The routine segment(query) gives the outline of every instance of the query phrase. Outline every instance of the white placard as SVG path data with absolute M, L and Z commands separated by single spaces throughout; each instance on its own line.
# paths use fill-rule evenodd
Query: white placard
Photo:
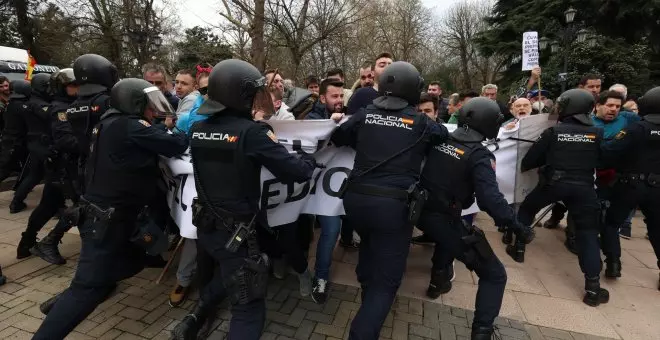
M 539 55 L 538 36 L 538 32 L 523 32 L 522 49 L 522 71 L 528 71 L 539 65 Z

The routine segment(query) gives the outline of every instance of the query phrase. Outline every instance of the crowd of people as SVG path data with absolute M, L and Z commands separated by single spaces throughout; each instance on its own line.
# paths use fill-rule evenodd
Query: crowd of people
M 609 292 L 600 287 L 601 251 L 605 256 L 605 278 L 616 279 L 622 275 L 620 238 L 631 238 L 631 220 L 638 208 L 644 213 L 651 243 L 660 260 L 660 216 L 655 208 L 660 201 L 660 88 L 653 88 L 638 100 L 628 95 L 625 85 L 615 84 L 602 92 L 603 80 L 597 75 L 585 75 L 575 88 L 556 96 L 539 87 L 542 69 L 535 67 L 519 91 L 504 104 L 495 84 L 485 84 L 479 92 L 470 89 L 444 96 L 440 82 L 425 83 L 414 66 L 383 52 L 357 70 L 357 81 L 349 87 L 342 69 L 330 69 L 323 77 L 309 76 L 299 88 L 276 68 L 261 72 L 248 63 L 233 59 L 176 72 L 173 82 L 162 65 L 145 64 L 142 78 L 119 79 L 116 67 L 101 55 L 83 54 L 70 67 L 51 74 L 36 73 L 30 81 L 9 81 L 0 75 L 0 110 L 2 114 L 2 149 L 0 155 L 0 181 L 19 171 L 9 211 L 13 214 L 26 209 L 25 198 L 38 183 L 45 183 L 41 200 L 32 212 L 17 248 L 17 259 L 37 256 L 52 264 L 66 264 L 57 247 L 70 227 L 79 227 L 83 246 L 71 287 L 39 306 L 46 316 L 34 339 L 62 339 L 114 292 L 117 283 L 148 267 L 164 267 L 164 254 L 179 243 L 180 255 L 168 304 L 179 307 L 186 301 L 194 281 L 199 282 L 200 301 L 172 332 L 173 339 L 194 339 L 208 335 L 219 302 L 228 298 L 232 303 L 229 339 L 259 339 L 265 322 L 265 298 L 269 277 L 282 280 L 290 270 L 298 277 L 300 294 L 322 305 L 328 300 L 332 257 L 336 245 L 360 252 L 356 274 L 361 286 L 362 304 L 351 325 L 349 339 L 377 339 L 403 277 L 410 243 L 435 245 L 427 296 L 433 300 L 452 289 L 454 259 L 463 262 L 480 277 L 471 339 L 490 339 L 494 331 L 493 323 L 500 310 L 507 278 L 505 269 L 471 215 L 461 216 L 461 211 L 476 202 L 499 226 L 508 256 L 523 263 L 526 249 L 535 236 L 533 223 L 541 209 L 552 205 L 552 214 L 542 227 L 557 228 L 567 212 L 566 247 L 577 255 L 585 280 L 584 302 L 592 307 L 609 301 Z M 330 138 L 333 144 L 356 149 L 354 170 L 341 188 L 346 216 L 300 215 L 296 222 L 271 228 L 259 206 L 259 171 L 264 166 L 283 183 L 307 182 L 321 165 L 307 153 L 290 154 L 264 120 L 331 120 L 339 125 Z M 508 203 L 498 188 L 495 157 L 483 142 L 517 133 L 521 120 L 539 114 L 557 118 L 560 123 L 544 131 L 522 160 L 521 171 L 539 170 L 540 182 L 521 204 Z M 191 207 L 198 235 L 182 237 L 168 210 L 166 189 L 158 168 L 159 157 L 177 157 L 185 153 L 191 154 L 198 196 Z M 46 236 L 37 241 L 38 233 L 53 216 L 60 219 Z M 313 270 L 308 263 L 315 229 L 319 229 Z M 402 124 L 378 124 L 378 120 L 392 118 Z M 451 134 L 442 123 L 458 124 Z M 424 233 L 412 238 L 414 226 Z

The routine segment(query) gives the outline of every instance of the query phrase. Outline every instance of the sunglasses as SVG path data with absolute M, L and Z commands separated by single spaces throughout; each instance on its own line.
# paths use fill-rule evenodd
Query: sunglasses
M 208 92 L 208 87 L 202 87 L 197 90 L 199 91 L 201 95 L 206 95 Z

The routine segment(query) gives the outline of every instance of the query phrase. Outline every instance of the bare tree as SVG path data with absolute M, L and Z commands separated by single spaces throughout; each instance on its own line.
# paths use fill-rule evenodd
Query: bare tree
M 265 15 L 265 6 L 266 0 L 221 0 L 224 8 L 218 13 L 235 27 L 235 32 L 239 32 L 239 37 L 246 33 L 250 39 L 250 57 L 252 64 L 256 66 L 259 70 L 264 70 L 266 65 L 266 46 L 264 33 L 266 20 Z

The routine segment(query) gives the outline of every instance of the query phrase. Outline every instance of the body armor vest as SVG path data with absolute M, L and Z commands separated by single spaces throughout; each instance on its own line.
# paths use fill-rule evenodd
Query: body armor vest
M 553 128 L 552 141 L 546 157 L 546 163 L 550 171 L 561 173 L 561 177 L 568 179 L 588 182 L 593 180 L 594 169 L 598 167 L 600 151 L 600 144 L 602 140 L 603 132 L 601 128 L 567 122 L 560 124 Z
M 359 176 L 363 172 L 409 147 L 417 143 L 415 147 L 392 159 L 365 176 L 377 177 L 380 175 L 414 174 L 415 177 L 419 176 L 421 165 L 426 153 L 427 144 L 420 140 L 427 126 L 421 120 L 421 116 L 411 111 L 390 111 L 380 110 L 371 105 L 367 109 L 364 121 L 357 134 L 356 153 L 354 167 L 350 177 Z
M 631 150 L 624 161 L 622 161 L 619 169 L 621 173 L 642 174 L 660 174 L 660 125 L 643 120 L 636 123 L 643 127 L 643 142 L 641 144 L 639 149 Z
M 461 210 L 468 207 L 474 203 L 474 189 L 471 174 L 469 158 L 472 152 L 483 145 L 480 143 L 468 143 L 458 141 L 450 137 L 449 141 L 433 147 L 430 152 L 423 169 L 421 177 L 422 186 L 430 191 L 429 200 L 425 206 L 428 209 L 433 210 L 440 209 Z
M 156 191 L 157 181 L 160 175 L 160 171 L 158 167 L 158 155 L 139 148 L 128 142 L 129 121 L 141 119 L 136 116 L 111 115 L 98 123 L 93 130 L 89 156 L 86 166 L 85 182 L 86 182 L 85 196 L 91 201 L 118 206 L 134 206 L 141 207 L 149 203 Z
M 91 134 L 92 130 L 99 121 L 101 116 L 109 107 L 109 103 L 110 97 L 105 93 L 99 93 L 91 96 L 81 97 L 74 101 L 67 110 L 67 119 L 78 142 L 79 148 L 79 154 L 82 160 L 86 160 L 89 153 L 89 149 Z
M 249 128 L 254 127 L 256 123 L 248 119 L 232 116 L 215 116 L 206 120 L 195 123 L 190 132 L 190 144 L 197 190 L 202 203 L 222 208 L 226 202 L 247 201 L 249 206 L 256 211 L 260 194 L 260 166 L 254 164 L 245 154 L 245 136 Z
M 33 95 L 30 100 L 30 109 L 24 116 L 25 122 L 28 129 L 27 136 L 28 146 L 31 152 L 32 152 L 41 159 L 43 159 L 48 150 L 48 146 L 52 143 L 49 110 L 50 104 L 46 101 Z

